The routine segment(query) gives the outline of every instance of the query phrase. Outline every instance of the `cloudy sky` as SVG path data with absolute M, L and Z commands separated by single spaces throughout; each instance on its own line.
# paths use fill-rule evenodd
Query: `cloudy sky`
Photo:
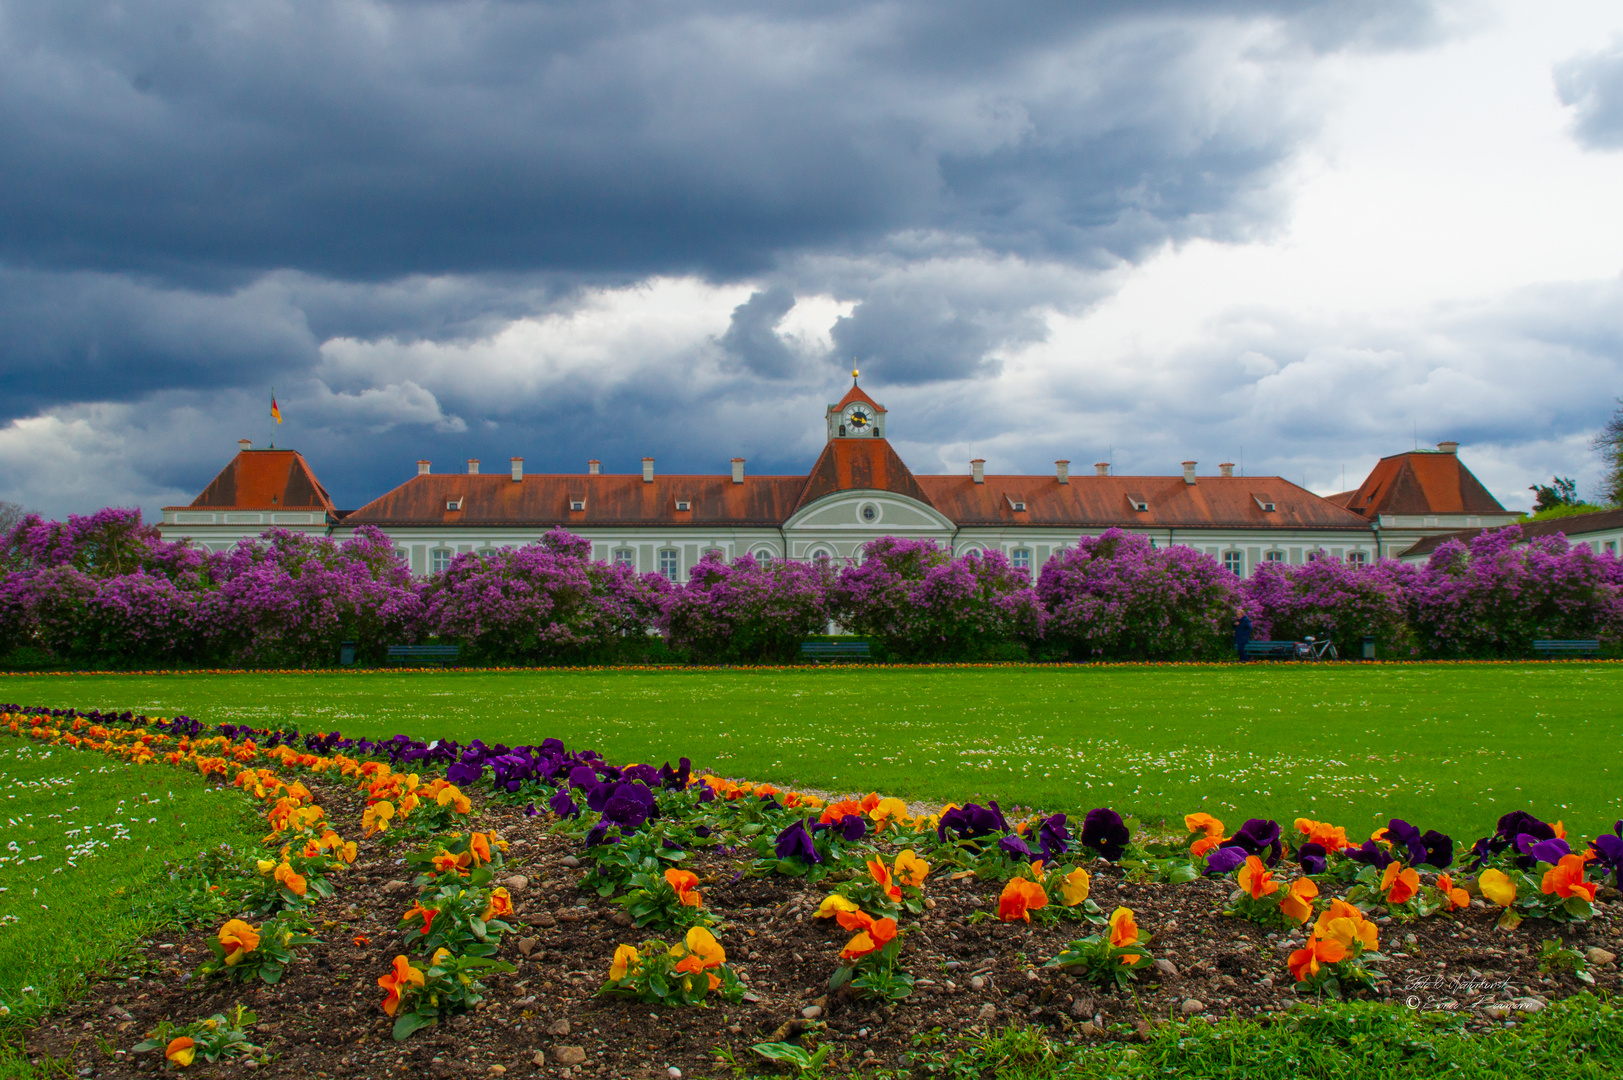
M 530 471 L 635 471 L 646 453 L 665 471 L 806 470 L 821 445 L 823 406 L 843 393 L 852 364 L 890 413 L 889 435 L 916 471 L 1048 471 L 1057 456 L 1147 474 L 1234 460 L 1329 493 L 1357 483 L 1378 456 L 1449 438 L 1506 506 L 1526 506 L 1529 484 L 1561 473 L 1592 493 L 1600 471 L 1587 442 L 1623 394 L 1623 9 L 1616 1 L 1186 0 L 999 3 L 911 0 L 480 3 L 130 0 L 0 0 L 0 497 L 52 514 L 189 501 L 246 438 L 302 449 L 341 507 L 355 507 L 410 476 L 419 457 L 441 470 L 523 456 Z M 272 431 L 272 386 L 287 422 Z

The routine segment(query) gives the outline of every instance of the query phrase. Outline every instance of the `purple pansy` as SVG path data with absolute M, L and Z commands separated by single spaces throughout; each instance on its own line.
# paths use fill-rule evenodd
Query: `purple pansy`
M 1085 847 L 1094 849 L 1111 862 L 1119 861 L 1130 839 L 1130 833 L 1121 816 L 1113 810 L 1106 808 L 1096 808 L 1087 813 L 1078 841 Z
M 816 851 L 812 837 L 804 821 L 796 821 L 777 835 L 775 847 L 776 857 L 781 860 L 795 858 L 808 865 L 820 862 L 822 857 Z

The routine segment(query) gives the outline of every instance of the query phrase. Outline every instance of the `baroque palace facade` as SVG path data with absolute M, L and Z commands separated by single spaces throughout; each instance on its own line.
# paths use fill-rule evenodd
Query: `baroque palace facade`
M 1054 552 L 1113 527 L 1148 535 L 1156 544 L 1193 546 L 1244 577 L 1265 561 L 1298 564 L 1322 556 L 1357 562 L 1397 556 L 1427 537 L 1515 520 L 1458 460 L 1456 443 L 1383 458 L 1358 489 L 1323 498 L 1278 476 L 1235 476 L 1232 464 L 1221 464 L 1217 475 L 1200 475 L 1192 460 L 1175 476 L 1116 476 L 1102 463 L 1074 476 L 1065 460 L 1049 475 L 987 475 L 977 459 L 967 475 L 915 475 L 886 440 L 887 412 L 855 383 L 841 401 L 827 406 L 827 443 L 808 475 L 751 476 L 740 458 L 720 475 L 658 475 L 653 458 L 644 458 L 641 474 L 604 474 L 593 460 L 584 474 L 527 474 L 517 456 L 506 473 L 487 473 L 472 459 L 465 472 L 434 473 L 426 460 L 406 483 L 353 511 L 337 510 L 303 457 L 292 450 L 255 450 L 244 440 L 236 457 L 190 505 L 164 508 L 161 530 L 166 540 L 187 537 L 218 551 L 274 527 L 343 538 L 364 524 L 382 529 L 415 573 L 443 570 L 455 554 L 528 544 L 558 526 L 592 541 L 594 557 L 683 581 L 705 552 L 775 559 L 859 559 L 865 543 L 884 534 L 934 540 L 957 554 L 998 549 L 1034 576 Z

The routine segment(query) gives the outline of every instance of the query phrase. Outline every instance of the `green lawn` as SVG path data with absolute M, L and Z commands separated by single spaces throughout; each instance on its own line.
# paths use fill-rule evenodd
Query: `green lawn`
M 294 723 L 307 730 L 530 743 L 549 736 L 600 749 L 612 760 L 658 762 L 685 754 L 728 775 L 842 791 L 875 790 L 923 800 L 984 800 L 1071 811 L 1107 804 L 1155 825 L 1203 808 L 1235 826 L 1247 816 L 1318 816 L 1364 836 L 1372 823 L 1394 815 L 1472 839 L 1510 808 L 1525 808 L 1591 835 L 1623 816 L 1623 789 L 1609 769 L 1623 766 L 1623 664 L 1577 663 L 1509 665 L 1285 665 L 1146 667 L 918 669 L 858 668 L 720 672 L 316 673 L 312 674 L 4 677 L 0 697 L 28 704 L 129 709 L 214 722 Z
M 229 842 L 241 850 L 258 839 L 247 833 L 249 805 L 237 790 L 206 787 L 197 774 L 161 764 L 131 765 L 96 752 L 49 746 L 7 735 L 0 738 L 0 846 L 0 1001 L 13 1019 L 36 1015 L 84 984 L 84 976 L 175 911 L 181 888 L 169 879 L 167 864 L 192 859 L 205 847 Z

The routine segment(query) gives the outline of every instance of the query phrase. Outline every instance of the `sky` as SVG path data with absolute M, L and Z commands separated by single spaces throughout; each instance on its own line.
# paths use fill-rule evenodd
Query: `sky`
M 1614 0 L 1154 0 L 991 5 L 964 0 L 604 2 L 0 1 L 0 498 L 51 515 L 189 503 L 246 439 L 301 450 L 341 508 L 355 508 L 411 477 L 424 457 L 439 471 L 500 470 L 516 455 L 530 472 L 639 471 L 722 473 L 740 455 L 752 473 L 804 473 L 822 446 L 824 407 L 844 394 L 853 366 L 890 415 L 886 433 L 915 472 L 1048 473 L 1057 458 L 1143 475 L 1233 462 L 1328 493 L 1356 486 L 1380 456 L 1448 440 L 1506 507 L 1526 508 L 1532 484 L 1567 475 L 1596 495 L 1602 467 L 1589 442 L 1623 396 L 1623 11 Z

